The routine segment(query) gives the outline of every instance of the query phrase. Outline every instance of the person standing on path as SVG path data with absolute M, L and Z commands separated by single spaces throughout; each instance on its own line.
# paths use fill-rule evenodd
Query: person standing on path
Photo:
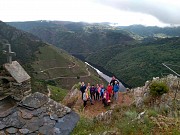
M 112 76 L 112 78 L 110 82 L 110 84 L 113 88 L 114 89 L 115 82 L 116 80 L 118 84 L 119 84 L 118 80 L 114 77 L 116 76 Z M 114 92 L 113 90 L 112 97 L 114 97 Z
M 103 101 L 104 107 L 108 106 L 109 104 L 109 94 L 107 90 L 105 88 L 105 91 L 103 97 Z
M 86 89 L 86 86 L 84 82 L 82 82 L 81 85 L 80 90 L 82 93 L 82 101 L 83 99 L 83 95 Z
M 115 81 L 115 84 L 113 88 L 114 94 L 114 99 L 116 103 L 118 101 L 118 97 L 119 85 L 117 81 Z
M 83 94 L 83 99 L 84 103 L 83 104 L 84 108 L 87 106 L 88 94 L 87 88 Z
M 96 100 L 99 100 L 100 90 L 101 89 L 98 83 L 96 86 L 95 92 L 96 94 Z
M 94 97 L 94 102 L 95 100 L 95 88 L 93 84 L 90 88 L 90 95 L 92 100 Z
M 100 96 L 100 100 L 103 100 L 104 94 L 105 89 L 103 84 L 101 85 Z
M 109 98 L 111 101 L 111 97 L 113 92 L 113 86 L 109 83 L 107 87 L 107 90 L 109 94 Z

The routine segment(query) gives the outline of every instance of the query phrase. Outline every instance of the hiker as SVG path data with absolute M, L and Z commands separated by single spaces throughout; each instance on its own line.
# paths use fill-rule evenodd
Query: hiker
M 103 101 L 104 107 L 108 106 L 110 102 L 109 95 L 109 94 L 107 90 L 105 90 L 103 97 Z
M 110 82 L 110 83 L 112 86 L 114 90 L 115 81 L 117 81 L 118 83 L 119 85 L 119 83 L 116 78 L 114 77 L 116 76 L 112 76 L 112 78 Z M 112 97 L 114 97 L 114 92 L 113 90 Z
M 97 100 L 99 100 L 100 90 L 101 88 L 97 83 L 95 91 L 96 99 Z
M 105 91 L 104 85 L 101 85 L 100 94 L 100 100 L 102 100 L 104 95 L 104 91 Z
M 82 82 L 81 85 L 80 90 L 82 93 L 82 101 L 83 99 L 83 95 L 86 89 L 86 86 L 84 82 Z
M 109 94 L 109 99 L 110 101 L 113 91 L 113 86 L 109 83 L 107 87 L 107 90 Z
M 119 85 L 119 83 L 115 77 L 116 76 L 112 76 L 112 78 L 110 82 L 110 86 L 111 84 L 114 88 L 115 82 L 116 80 L 118 83 Z
M 90 87 L 91 89 L 90 83 L 88 83 L 87 88 L 86 87 L 88 94 L 88 100 L 90 101 L 91 105 L 95 105 L 92 103 L 92 99 L 90 95 Z
M 114 98 L 117 103 L 118 97 L 119 85 L 117 81 L 115 81 L 115 84 L 113 88 L 114 94 Z
M 83 102 L 84 109 L 87 105 L 88 95 L 87 88 L 83 94 L 83 98 L 84 104 Z
M 94 98 L 95 101 L 95 88 L 93 84 L 90 88 L 90 95 L 92 100 Z
M 89 82 L 87 85 L 88 90 L 90 90 L 91 85 L 90 84 Z

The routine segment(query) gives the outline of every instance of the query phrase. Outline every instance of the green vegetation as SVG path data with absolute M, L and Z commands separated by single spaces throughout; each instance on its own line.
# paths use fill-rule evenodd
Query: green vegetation
M 45 81 L 43 80 L 38 80 L 34 78 L 31 78 L 31 81 L 32 93 L 36 92 L 40 92 L 44 94 L 47 94 L 48 93 L 47 89 L 47 85 Z
M 73 86 L 73 89 L 76 89 L 80 90 L 81 84 L 81 82 L 78 83 Z
M 121 45 L 109 48 L 105 48 L 104 50 L 99 51 L 95 54 L 92 55 L 87 58 L 87 61 L 91 61 L 90 62 L 100 66 L 111 72 L 130 86 L 135 87 L 142 86 L 146 80 L 150 80 L 154 77 L 158 76 L 162 76 L 163 73 L 171 73 L 168 69 L 163 66 L 162 63 L 166 63 L 171 64 L 180 65 L 180 50 L 180 38 L 169 38 L 171 39 L 167 39 L 159 40 L 154 43 L 144 44 L 140 44 L 129 46 L 130 45 L 125 46 L 121 46 Z M 177 67 L 172 69 L 178 72 L 179 71 Z M 116 50 L 120 50 L 117 53 Z
M 32 78 L 31 83 L 32 81 L 32 91 L 34 92 L 38 91 L 47 94 L 47 84 L 56 85 L 62 86 L 61 87 L 61 88 L 70 90 L 74 84 L 78 83 L 78 82 L 86 80 L 92 83 L 95 77 L 98 82 L 99 82 L 103 81 L 99 78 L 94 76 L 98 76 L 97 73 L 92 72 L 90 76 L 89 76 L 85 65 L 83 62 L 70 55 L 66 52 L 65 51 L 54 46 L 43 42 L 37 37 L 34 36 L 26 32 L 21 31 L 2 22 L 0 22 L 0 50 L 6 49 L 7 48 L 3 48 L 3 44 L 6 43 L 10 43 L 12 48 L 12 51 L 16 52 L 16 57 L 13 57 L 13 60 L 17 60 L 25 69 L 31 77 Z M 6 56 L 4 56 L 1 50 L 0 55 L 0 63 L 1 65 L 5 63 L 6 61 Z M 55 79 L 59 77 L 62 77 L 58 79 Z
M 46 82 L 51 85 L 54 84 L 60 85 L 63 89 L 67 89 L 70 90 L 74 84 L 79 83 L 77 82 L 88 80 L 86 81 L 93 82 L 98 82 L 98 83 L 102 82 L 102 81 L 94 71 L 90 69 L 91 74 L 92 75 L 88 76 L 88 72 L 86 68 L 87 68 L 85 64 L 81 61 L 72 56 L 69 55 L 64 51 L 53 46 L 52 46 L 46 45 L 48 46 L 41 47 L 40 46 L 39 51 L 36 52 L 36 61 L 33 62 L 32 66 L 35 71 L 37 71 L 32 75 L 37 79 L 44 80 L 48 81 Z M 57 77 L 61 77 L 63 78 L 55 79 L 53 78 L 59 78 Z
M 160 128 L 156 125 L 157 123 L 153 121 L 153 119 L 157 119 L 160 120 L 159 115 L 155 110 L 151 109 L 147 109 L 145 114 L 142 118 L 138 119 L 137 118 L 139 113 L 140 113 L 138 109 L 131 107 L 122 107 L 120 108 L 115 108 L 112 114 L 111 119 L 109 119 L 102 121 L 96 121 L 93 119 L 88 118 L 83 116 L 81 116 L 80 120 L 75 128 L 72 133 L 72 135 L 76 135 L 76 134 L 80 135 L 89 134 L 102 134 L 105 132 L 110 132 L 110 134 L 117 134 L 130 135 L 128 134 L 136 135 L 143 134 L 147 135 L 152 134 L 158 134 L 156 133 L 163 134 L 173 133 L 175 134 L 180 133 L 178 130 L 178 126 L 176 125 L 172 127 L 166 128 L 166 130 Z M 165 120 L 168 121 L 167 125 L 169 122 L 173 122 L 170 120 Z M 160 124 L 160 121 L 156 121 L 159 122 Z
M 151 77 L 161 76 L 164 74 L 171 73 L 169 70 L 162 66 L 162 63 L 180 65 L 179 60 L 180 62 L 180 38 L 175 36 L 180 36 L 179 29 L 180 27 L 172 28 L 145 27 L 143 26 L 116 27 L 112 27 L 106 24 L 96 24 L 65 22 L 58 21 L 60 22 L 34 21 L 36 22 L 18 22 L 8 23 L 16 27 L 32 33 L 38 36 L 43 40 L 63 49 L 70 53 L 74 54 L 76 56 L 103 68 L 114 74 L 118 78 L 126 84 L 131 87 L 135 87 L 142 86 L 145 81 L 153 78 Z M 60 75 L 56 72 L 48 71 L 47 75 L 41 74 L 41 78 L 48 78 L 48 74 L 55 74 Z M 81 80 L 80 74 L 83 74 L 83 71 L 78 73 L 79 75 L 75 74 L 72 70 L 71 74 L 75 75 L 77 79 Z M 68 76 L 68 71 L 62 69 L 64 76 Z M 179 72 L 179 67 L 172 67 L 175 71 Z M 47 63 L 42 65 L 48 65 Z
M 162 66 L 162 63 L 166 63 L 180 65 L 179 60 L 180 62 L 180 50 L 180 37 L 172 38 L 158 39 L 156 35 L 167 35 L 167 37 L 178 36 L 179 35 L 179 27 L 175 28 L 165 28 L 151 27 L 137 26 L 121 27 L 117 28 L 109 26 L 105 24 L 90 24 L 84 23 L 62 22 L 48 22 L 44 21 L 42 22 L 38 22 L 10 23 L 10 24 L 22 29 L 30 32 L 38 36 L 42 39 L 57 46 L 58 47 L 62 48 L 80 58 L 86 59 L 86 60 L 107 70 L 112 73 L 128 85 L 132 87 L 136 87 L 142 85 L 145 81 L 150 79 L 156 76 L 160 76 L 165 73 L 170 73 L 166 68 Z M 141 41 L 136 41 L 132 39 L 132 37 L 136 39 L 143 39 L 139 36 L 148 36 Z M 179 72 L 179 68 L 175 67 L 171 67 L 175 70 Z M 79 79 L 79 74 L 75 76 Z
M 15 59 L 19 61 L 24 64 L 29 63 L 30 63 L 35 59 L 34 52 L 37 51 L 40 46 L 44 46 L 46 44 L 37 39 L 38 38 L 28 33 L 23 32 L 0 21 L 0 48 L 1 50 L 6 49 L 8 49 L 4 47 L 3 49 L 3 45 L 7 43 L 11 44 L 12 51 L 16 52 L 16 56 L 12 58 Z M 6 60 L 4 55 L 0 51 L 0 64 L 3 64 L 5 61 Z
M 59 87 L 48 85 L 48 87 L 51 93 L 50 97 L 54 100 L 58 102 L 63 100 L 66 95 L 67 95 L 68 91 Z
M 149 88 L 150 88 L 150 94 L 155 97 L 158 97 L 165 93 L 167 93 L 169 89 L 168 89 L 167 85 L 163 82 L 154 81 L 153 83 L 152 81 L 152 83 Z
M 125 30 L 129 31 L 144 37 L 155 36 L 159 34 L 160 36 L 160 37 L 164 38 L 165 37 L 180 36 L 180 27 L 163 27 L 165 28 L 154 26 L 150 26 L 136 25 L 133 25 L 129 26 L 125 26 L 119 27 Z

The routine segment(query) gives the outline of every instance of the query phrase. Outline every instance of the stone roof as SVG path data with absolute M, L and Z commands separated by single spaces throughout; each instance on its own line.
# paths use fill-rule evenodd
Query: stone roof
M 2 135 L 6 133 L 11 134 L 28 134 L 35 135 L 39 134 L 46 135 L 69 135 L 71 131 L 72 131 L 79 119 L 79 116 L 69 108 L 47 97 L 46 95 L 36 92 L 30 96 L 26 97 L 19 103 L 15 106 L 3 112 L 0 112 L 0 135 Z
M 25 81 L 30 79 L 30 77 L 20 64 L 16 61 L 13 61 L 11 64 L 9 63 L 4 64 L 5 69 L 9 72 L 14 79 L 19 83 L 21 83 Z

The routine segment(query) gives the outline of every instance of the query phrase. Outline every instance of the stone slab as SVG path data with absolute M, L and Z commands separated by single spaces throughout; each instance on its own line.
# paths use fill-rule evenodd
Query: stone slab
M 56 135 L 69 135 L 72 131 L 76 125 L 79 120 L 79 115 L 76 113 L 72 111 L 72 112 L 68 114 L 63 117 L 58 119 L 58 121 L 55 126 L 56 130 L 60 131 L 60 133 L 56 133 Z
M 39 108 L 43 105 L 48 101 L 48 97 L 45 95 L 41 93 L 37 92 L 33 94 L 32 95 L 27 97 L 24 99 L 23 99 L 21 103 L 23 103 L 21 105 L 28 107 L 30 108 L 28 109 L 35 109 Z
M 4 64 L 5 69 L 9 72 L 14 79 L 19 83 L 21 83 L 25 81 L 30 79 L 31 78 L 24 69 L 17 61 L 13 61 L 11 64 L 9 63 Z
M 62 117 L 68 113 L 72 112 L 71 111 L 71 109 L 61 104 L 60 104 L 49 98 L 47 103 L 45 105 L 44 103 L 44 108 L 45 106 L 49 114 L 56 114 L 58 117 Z

